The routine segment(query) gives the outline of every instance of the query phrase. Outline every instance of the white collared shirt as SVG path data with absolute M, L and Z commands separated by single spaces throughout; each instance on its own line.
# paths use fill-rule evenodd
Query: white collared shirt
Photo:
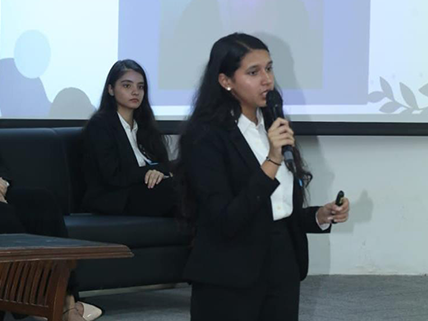
M 265 161 L 269 151 L 269 143 L 263 117 L 259 108 L 256 115 L 257 115 L 258 125 L 255 124 L 242 114 L 239 119 L 237 125 L 260 164 L 261 164 Z M 271 196 L 271 200 L 273 213 L 273 218 L 275 221 L 290 216 L 293 210 L 293 175 L 283 163 L 279 168 L 275 178 L 280 182 L 280 184 Z
M 138 126 L 137 122 L 133 119 L 133 125 L 131 130 L 131 127 L 123 118 L 119 113 L 117 113 L 122 126 L 124 129 L 129 141 L 132 148 L 135 156 L 140 167 L 146 166 L 146 164 L 152 164 L 153 162 L 149 159 L 142 153 L 138 147 L 137 136 Z

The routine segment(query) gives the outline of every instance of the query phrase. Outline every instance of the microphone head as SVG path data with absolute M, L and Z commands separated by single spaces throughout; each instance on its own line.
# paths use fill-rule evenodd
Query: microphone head
M 283 103 L 282 98 L 278 91 L 275 89 L 270 91 L 269 91 L 266 96 L 266 99 L 267 107 L 270 108 L 274 107 L 276 105 L 281 105 L 281 108 Z
M 283 101 L 281 96 L 278 91 L 276 89 L 269 91 L 266 96 L 266 99 L 267 107 L 271 112 L 274 120 L 279 117 L 284 118 L 283 107 Z

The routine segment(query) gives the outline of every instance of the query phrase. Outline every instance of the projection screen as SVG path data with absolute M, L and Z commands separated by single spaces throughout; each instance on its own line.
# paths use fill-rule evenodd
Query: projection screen
M 427 30 L 428 2 L 423 0 L 150 0 L 0 0 L 0 119 L 86 119 L 96 110 L 107 73 L 115 60 L 129 58 L 137 60 L 147 71 L 151 102 L 158 120 L 184 120 L 189 113 L 192 98 L 209 55 L 212 44 L 219 38 L 232 32 L 246 32 L 260 37 L 269 47 L 273 59 L 276 81 L 283 94 L 286 112 L 293 121 L 316 122 L 410 123 L 421 124 L 428 122 L 428 54 Z

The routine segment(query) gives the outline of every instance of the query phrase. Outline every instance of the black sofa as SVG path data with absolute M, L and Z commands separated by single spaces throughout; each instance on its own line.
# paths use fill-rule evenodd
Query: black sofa
M 105 216 L 82 212 L 80 206 L 85 187 L 83 174 L 81 170 L 82 155 L 81 128 L 16 128 L 12 129 L 0 129 L 0 152 L 14 179 L 13 186 L 46 188 L 51 191 L 57 198 L 63 211 L 70 238 L 112 243 L 125 244 L 131 249 L 135 256 L 129 259 L 89 260 L 79 262 L 77 272 L 81 291 L 182 282 L 183 268 L 189 252 L 190 232 L 180 229 L 174 218 L 150 217 L 150 213 L 141 217 L 127 216 Z

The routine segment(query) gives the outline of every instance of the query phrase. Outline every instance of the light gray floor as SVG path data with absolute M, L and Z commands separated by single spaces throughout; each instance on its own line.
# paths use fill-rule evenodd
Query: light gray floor
M 356 321 L 378 321 L 382 320 L 405 321 L 428 321 L 428 276 L 310 276 L 302 284 L 300 314 L 300 321 L 322 321 L 333 320 Z M 180 285 L 176 288 L 164 290 L 148 290 L 130 293 L 103 295 L 90 297 L 85 300 L 105 309 L 105 314 L 99 321 L 141 321 L 189 321 L 190 287 Z M 31 317 L 24 320 L 30 321 Z M 10 317 L 5 320 L 12 320 Z

